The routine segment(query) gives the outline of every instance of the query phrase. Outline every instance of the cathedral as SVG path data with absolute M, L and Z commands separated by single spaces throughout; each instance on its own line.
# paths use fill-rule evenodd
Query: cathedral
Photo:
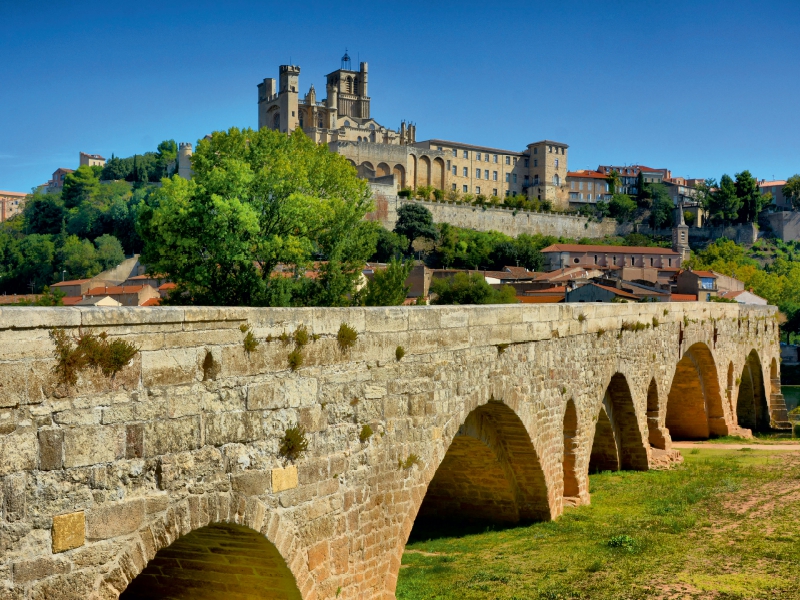
M 324 143 L 351 162 L 360 176 L 376 183 L 393 183 L 396 189 L 430 186 L 438 189 L 488 198 L 523 194 L 529 197 L 552 202 L 554 206 L 568 206 L 567 171 L 568 145 L 559 142 L 544 140 L 529 144 L 522 152 L 436 139 L 416 141 L 416 124 L 402 122 L 397 130 L 379 124 L 371 115 L 371 100 L 368 94 L 368 63 L 361 62 L 357 71 L 352 69 L 350 58 L 346 52 L 341 61 L 341 67 L 326 76 L 326 97 L 318 102 L 314 86 L 301 98 L 299 91 L 300 66 L 280 65 L 278 81 L 269 77 L 258 84 L 258 126 L 289 133 L 299 128 L 317 143 Z

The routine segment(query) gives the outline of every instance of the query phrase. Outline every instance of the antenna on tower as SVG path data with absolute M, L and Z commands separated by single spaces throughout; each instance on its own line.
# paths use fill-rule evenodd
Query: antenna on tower
M 351 60 L 346 47 L 345 54 L 342 56 L 341 61 L 341 69 L 349 70 L 353 70 L 351 68 Z

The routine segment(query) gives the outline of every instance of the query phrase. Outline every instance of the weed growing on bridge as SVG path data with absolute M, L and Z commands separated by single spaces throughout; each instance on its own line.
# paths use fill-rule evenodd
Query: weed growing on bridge
M 300 325 L 296 330 L 293 335 L 296 347 L 301 348 L 305 346 L 309 343 L 309 335 L 307 329 L 304 325 Z
M 49 334 L 55 345 L 54 355 L 56 360 L 56 364 L 53 370 L 61 383 L 66 386 L 76 384 L 80 371 L 89 368 L 99 369 L 103 375 L 114 380 L 118 372 L 128 364 L 139 351 L 138 347 L 131 343 L 120 339 L 109 340 L 105 331 L 98 334 L 80 332 L 78 337 L 73 339 L 64 330 L 52 329 Z
M 292 371 L 295 371 L 303 365 L 304 359 L 301 348 L 296 348 L 287 355 L 289 367 Z
M 654 316 L 652 318 L 652 324 L 653 328 L 657 328 L 660 324 L 660 322 L 658 318 Z
M 667 316 L 669 314 L 669 310 L 665 308 L 663 311 L 663 316 Z
M 577 318 L 578 321 L 582 323 L 583 322 L 586 320 L 586 316 L 584 313 L 580 313 Z
M 606 332 L 607 331 L 603 328 L 599 328 L 597 331 L 597 336 L 598 338 L 603 336 Z
M 502 355 L 510 345 L 511 344 L 505 343 L 501 343 L 503 344 L 499 344 L 496 346 L 498 353 L 498 354 Z
M 636 332 L 648 329 L 650 325 L 640 322 L 635 322 L 623 321 L 621 328 L 621 331 L 631 331 Z
M 284 330 L 278 337 L 278 338 L 283 344 L 285 346 L 289 345 L 291 338 Z
M 373 431 L 369 424 L 364 424 L 361 431 L 359 435 L 359 439 L 362 444 L 369 440 L 372 435 L 373 435 Z
M 405 349 L 401 346 L 397 346 L 395 353 L 396 359 L 398 362 L 403 358 L 405 354 Z
M 248 354 L 256 350 L 260 343 L 255 337 L 247 324 L 241 324 L 240 327 L 240 331 L 246 334 L 243 341 L 244 351 Z
M 402 470 L 407 470 L 416 465 L 421 465 L 421 460 L 419 456 L 414 453 L 410 453 L 405 460 L 399 459 L 398 462 L 398 467 Z
M 337 336 L 337 343 L 340 351 L 344 353 L 354 346 L 358 337 L 357 331 L 347 323 L 341 323 Z
M 290 461 L 297 460 L 308 448 L 308 441 L 306 437 L 306 432 L 302 426 L 297 426 L 286 430 L 280 444 L 279 451 L 280 456 Z

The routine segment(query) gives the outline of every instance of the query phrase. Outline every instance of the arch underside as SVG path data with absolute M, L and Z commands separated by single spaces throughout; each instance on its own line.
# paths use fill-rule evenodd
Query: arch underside
M 181 537 L 170 545 L 160 550 L 120 596 L 120 600 L 218 600 L 222 598 L 257 600 L 301 600 L 301 595 L 293 576 L 276 547 L 262 535 L 246 527 L 225 523 L 217 523 L 196 530 Z
M 736 409 L 737 421 L 740 427 L 749 429 L 754 432 L 766 432 L 770 430 L 770 417 L 760 359 L 754 349 L 749 355 L 743 367 L 740 379 L 739 390 Z
M 712 436 L 728 435 L 728 428 L 725 422 L 716 366 L 712 355 L 706 344 L 698 343 L 688 349 L 677 365 L 667 400 L 666 425 L 672 439 L 683 439 L 687 440 L 706 439 Z
M 492 401 L 471 412 L 455 437 L 429 485 L 415 522 L 454 521 L 468 523 L 483 522 L 512 523 L 551 519 L 551 515 L 545 478 L 528 433 L 523 424 L 510 408 L 502 403 Z

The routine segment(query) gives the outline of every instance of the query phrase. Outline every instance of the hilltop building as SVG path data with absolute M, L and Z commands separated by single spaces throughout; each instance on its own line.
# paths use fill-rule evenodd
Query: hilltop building
M 97 154 L 88 154 L 80 151 L 79 156 L 79 166 L 105 166 L 106 162 L 105 158 Z
M 24 209 L 25 201 L 27 194 L 19 192 L 4 191 L 0 191 L 0 222 L 4 222 L 9 219 L 18 214 Z
M 352 69 L 350 56 L 345 52 L 339 68 L 326 76 L 326 97 L 318 101 L 314 86 L 301 98 L 299 90 L 300 66 L 280 65 L 278 80 L 267 78 L 258 84 L 258 125 L 287 133 L 299 128 L 317 143 L 327 143 L 332 150 L 346 157 L 356 168 L 360 176 L 381 183 L 394 183 L 396 188 L 428 186 L 461 194 L 501 197 L 522 194 L 565 207 L 568 201 L 567 188 L 568 145 L 547 139 L 529 144 L 524 150 L 518 151 L 437 139 L 417 141 L 416 125 L 403 121 L 397 130 L 382 125 L 372 117 L 371 99 L 368 93 L 368 63 L 361 62 L 357 71 Z

